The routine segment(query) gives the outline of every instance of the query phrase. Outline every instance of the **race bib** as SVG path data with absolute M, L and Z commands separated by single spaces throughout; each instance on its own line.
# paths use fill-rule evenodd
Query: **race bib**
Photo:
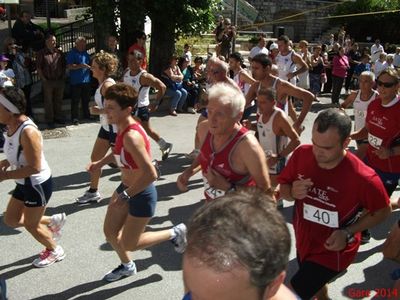
M 338 212 L 334 211 L 331 211 L 320 208 L 307 204 L 304 203 L 303 208 L 303 218 L 309 221 L 333 228 L 339 228 Z
M 369 133 L 368 136 L 368 140 L 370 145 L 375 148 L 378 149 L 382 144 L 382 139 L 373 135 Z
M 210 199 L 215 199 L 221 197 L 225 195 L 225 191 L 211 187 L 206 177 L 204 175 L 203 177 L 205 193 Z

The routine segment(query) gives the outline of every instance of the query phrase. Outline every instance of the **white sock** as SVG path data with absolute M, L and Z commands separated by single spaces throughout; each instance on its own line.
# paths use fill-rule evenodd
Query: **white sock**
M 166 141 L 162 138 L 160 138 L 157 142 L 158 146 L 159 144 L 160 149 L 164 149 L 166 145 Z
M 175 239 L 177 235 L 174 229 L 172 227 L 170 230 L 170 240 L 174 239 L 174 237 Z
M 131 268 L 133 265 L 133 261 L 132 260 L 127 263 L 122 263 L 125 268 Z

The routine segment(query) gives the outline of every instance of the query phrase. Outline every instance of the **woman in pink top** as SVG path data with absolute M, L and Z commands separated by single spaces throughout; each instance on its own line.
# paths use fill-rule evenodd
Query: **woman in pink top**
M 343 47 L 340 47 L 337 55 L 333 58 L 332 77 L 332 94 L 331 98 L 333 104 L 339 104 L 339 100 L 340 94 L 343 84 L 344 81 L 347 75 L 347 71 L 349 68 L 349 63 Z

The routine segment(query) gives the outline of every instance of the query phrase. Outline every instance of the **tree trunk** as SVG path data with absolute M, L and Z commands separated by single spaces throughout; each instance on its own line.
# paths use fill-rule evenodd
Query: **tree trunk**
M 153 17 L 151 21 L 152 21 L 152 30 L 149 62 L 150 60 L 150 73 L 158 77 L 160 76 L 162 72 L 166 67 L 171 57 L 175 50 L 175 31 L 174 24 L 166 24 L 162 22 L 162 18 Z
M 95 38 L 96 48 L 97 53 L 100 49 L 105 49 L 106 44 L 106 40 L 109 35 L 115 34 L 116 28 L 114 15 L 115 7 L 115 1 L 105 0 L 98 0 L 96 1 L 92 1 L 94 25 L 96 40 Z

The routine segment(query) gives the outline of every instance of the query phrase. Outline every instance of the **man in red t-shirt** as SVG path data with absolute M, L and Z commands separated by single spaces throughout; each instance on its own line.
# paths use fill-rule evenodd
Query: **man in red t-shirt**
M 147 70 L 147 56 L 145 47 L 146 45 L 146 35 L 145 33 L 141 31 L 137 31 L 135 34 L 136 42 L 130 46 L 128 50 L 128 54 L 134 52 L 134 50 L 137 50 L 141 52 L 143 56 L 141 67 L 143 70 Z
M 360 232 L 376 225 L 384 220 L 391 212 L 388 196 L 382 183 L 374 170 L 367 166 L 353 154 L 346 150 L 350 141 L 351 119 L 343 112 L 333 109 L 328 109 L 320 113 L 314 123 L 312 133 L 312 145 L 303 145 L 295 150 L 287 165 L 278 178 L 281 196 L 286 200 L 295 201 L 295 208 L 293 222 L 296 239 L 296 246 L 299 269 L 291 279 L 291 283 L 294 290 L 302 299 L 309 299 L 315 296 L 319 299 L 328 299 L 327 283 L 344 270 L 352 263 L 360 244 Z M 360 211 L 365 211 L 361 216 Z

